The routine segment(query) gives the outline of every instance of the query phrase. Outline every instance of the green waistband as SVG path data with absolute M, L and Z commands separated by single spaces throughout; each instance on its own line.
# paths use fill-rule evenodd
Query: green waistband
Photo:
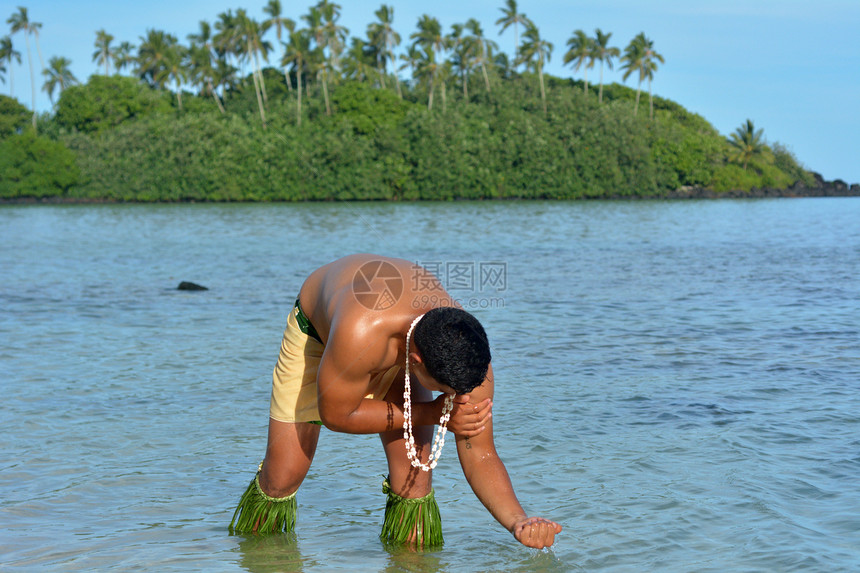
M 298 297 L 295 303 L 295 307 L 297 311 L 296 319 L 300 329 L 303 333 L 313 338 L 322 344 L 321 338 L 315 328 L 302 310 Z

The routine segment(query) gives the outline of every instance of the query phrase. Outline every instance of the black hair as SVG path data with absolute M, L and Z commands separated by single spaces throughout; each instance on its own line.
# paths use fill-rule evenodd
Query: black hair
M 429 374 L 439 382 L 451 387 L 459 394 L 467 393 L 476 387 L 481 385 L 487 373 L 491 357 L 487 336 L 480 322 L 472 315 L 461 309 L 450 307 L 442 307 L 429 310 L 417 324 L 414 333 L 414 341 Z

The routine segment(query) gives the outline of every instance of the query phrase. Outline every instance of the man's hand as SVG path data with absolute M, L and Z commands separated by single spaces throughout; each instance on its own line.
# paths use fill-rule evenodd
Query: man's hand
M 533 517 L 529 518 L 523 518 L 515 523 L 512 532 L 516 539 L 526 546 L 541 549 L 551 546 L 554 542 L 554 536 L 562 531 L 562 526 L 552 521 L 538 517 Z
M 448 430 L 459 436 L 468 437 L 473 437 L 483 432 L 492 415 L 492 401 L 488 398 L 478 403 L 471 403 L 469 394 L 455 395 L 448 426 Z M 440 406 L 446 395 L 442 394 L 436 400 Z

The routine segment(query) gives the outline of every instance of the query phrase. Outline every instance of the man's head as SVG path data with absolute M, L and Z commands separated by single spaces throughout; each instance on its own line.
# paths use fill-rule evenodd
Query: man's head
M 429 310 L 416 325 L 414 333 L 414 342 L 428 373 L 437 381 L 452 388 L 459 394 L 467 393 L 476 387 L 481 385 L 487 373 L 491 357 L 487 336 L 481 324 L 469 313 L 461 309 L 449 307 L 442 307 Z

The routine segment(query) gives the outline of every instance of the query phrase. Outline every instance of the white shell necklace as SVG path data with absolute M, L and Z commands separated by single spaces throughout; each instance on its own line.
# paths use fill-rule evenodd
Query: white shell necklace
M 414 320 L 407 331 L 406 340 L 406 352 L 404 400 L 404 421 L 403 425 L 404 431 L 403 435 L 407 454 L 412 466 L 419 468 L 426 472 L 436 467 L 444 445 L 444 438 L 447 431 L 447 426 L 453 406 L 454 395 L 446 395 L 440 420 L 434 438 L 428 464 L 422 463 L 417 455 L 413 433 L 411 391 L 409 366 L 410 344 L 410 337 L 415 327 L 424 315 L 420 315 Z

